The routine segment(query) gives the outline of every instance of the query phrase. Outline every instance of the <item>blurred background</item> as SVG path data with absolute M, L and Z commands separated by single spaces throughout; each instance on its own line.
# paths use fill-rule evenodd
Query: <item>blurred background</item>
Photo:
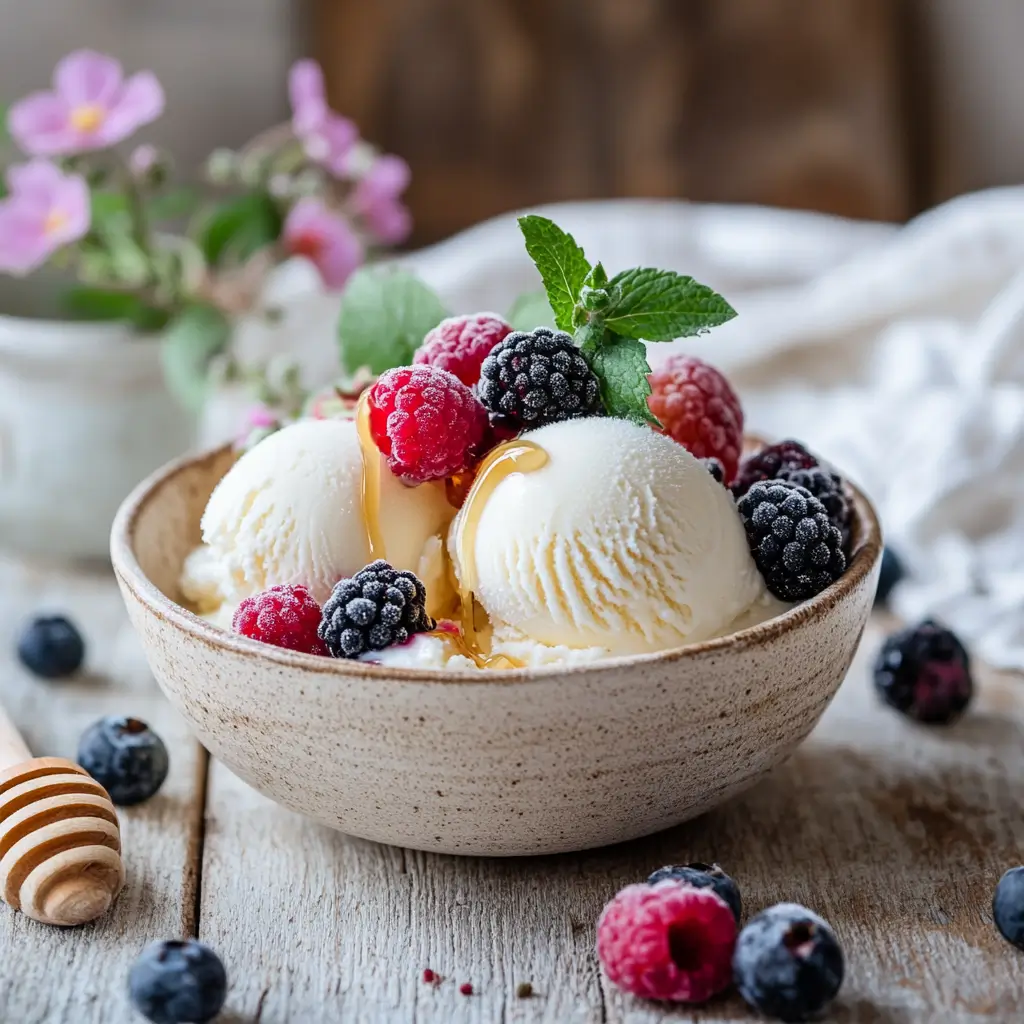
M 87 45 L 118 56 L 127 68 L 152 67 L 167 88 L 168 114 L 146 134 L 173 149 L 186 176 L 215 145 L 236 145 L 289 114 L 282 82 L 293 59 L 306 53 L 322 60 L 333 106 L 357 121 L 366 137 L 405 157 L 413 169 L 414 244 L 430 242 L 501 211 L 551 200 L 640 195 L 800 207 L 866 218 L 902 220 L 956 193 L 1024 178 L 1024 134 L 1017 130 L 1024 89 L 1018 69 L 1024 7 L 1018 0 L 470 0 L 48 0 L 37 4 L 0 0 L 0 97 L 17 97 L 44 85 L 49 68 L 68 50 Z

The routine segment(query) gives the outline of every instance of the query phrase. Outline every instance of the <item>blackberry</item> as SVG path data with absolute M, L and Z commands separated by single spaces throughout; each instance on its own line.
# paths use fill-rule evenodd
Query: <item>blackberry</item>
M 954 633 L 931 620 L 926 620 L 920 624 L 898 632 L 887 638 L 877 657 L 874 670 L 874 683 L 882 699 L 897 710 L 922 723 L 945 724 L 958 718 L 969 703 L 973 694 L 973 683 L 967 651 Z
M 720 896 L 729 906 L 738 924 L 742 914 L 742 902 L 739 889 L 734 880 L 718 865 L 696 862 L 683 866 L 670 865 L 659 869 L 650 875 L 646 882 L 652 885 L 667 879 L 679 881 L 700 888 L 710 888 Z
M 422 582 L 412 572 L 396 570 L 384 560 L 377 560 L 356 573 L 354 577 L 340 581 L 324 605 L 318 633 L 334 657 L 355 658 L 366 651 L 379 650 L 406 642 L 412 634 L 433 629 L 435 624 L 425 611 L 426 591 Z
M 748 538 L 752 555 L 771 593 L 783 601 L 799 601 L 818 594 L 838 579 L 847 568 L 840 531 L 831 521 L 822 503 L 803 487 L 789 481 L 755 482 L 737 504 Z
M 797 904 L 778 904 L 764 911 L 752 920 L 740 934 L 733 956 L 733 977 L 740 994 L 747 1003 L 767 1016 L 784 1021 L 803 1021 L 814 1018 L 834 999 L 841 986 L 845 971 L 844 956 L 834 932 L 820 916 Z
M 718 483 L 724 483 L 725 471 L 721 460 L 715 457 L 707 457 L 699 460 Z
M 787 481 L 802 486 L 821 502 L 831 521 L 840 530 L 844 552 L 848 548 L 850 533 L 851 501 L 843 480 L 838 474 L 826 467 L 820 465 L 807 468 L 781 468 L 774 479 Z
M 736 478 L 731 485 L 734 495 L 738 498 L 742 497 L 755 482 L 779 478 L 780 471 L 788 471 L 814 468 L 820 461 L 799 442 L 789 439 L 778 444 L 765 447 L 742 461 Z
M 493 422 L 523 428 L 538 427 L 549 423 L 595 415 L 601 412 L 598 380 L 568 334 L 546 328 L 538 328 L 531 332 L 512 332 L 496 345 L 482 363 L 477 390 L 479 399 L 487 409 Z

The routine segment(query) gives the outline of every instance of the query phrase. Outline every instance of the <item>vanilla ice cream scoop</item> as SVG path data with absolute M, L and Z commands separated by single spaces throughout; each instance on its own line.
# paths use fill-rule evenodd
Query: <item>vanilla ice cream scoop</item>
M 526 434 L 522 440 L 539 447 L 547 457 L 533 460 L 534 468 L 505 475 L 477 501 L 472 494 L 449 531 L 449 549 L 460 580 L 470 580 L 473 592 L 498 633 L 505 629 L 544 644 L 574 648 L 602 648 L 615 655 L 657 651 L 721 634 L 764 590 L 730 494 L 687 450 L 667 436 L 620 419 L 602 418 L 560 422 Z
M 303 584 L 321 604 L 339 579 L 353 575 L 371 560 L 370 542 L 362 505 L 362 454 L 354 421 L 340 420 L 302 420 L 275 433 L 243 455 L 219 483 L 210 498 L 201 522 L 204 548 L 187 559 L 182 588 L 187 597 L 192 591 L 206 610 L 219 602 L 229 605 L 277 584 Z M 383 555 L 397 568 L 430 575 L 423 563 L 441 562 L 437 535 L 443 534 L 453 514 L 441 484 L 431 483 L 407 488 L 382 465 L 380 475 L 379 534 L 384 546 Z

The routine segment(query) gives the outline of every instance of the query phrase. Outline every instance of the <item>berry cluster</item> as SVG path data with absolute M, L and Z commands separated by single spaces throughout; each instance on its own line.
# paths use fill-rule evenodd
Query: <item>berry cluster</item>
M 703 1002 L 734 984 L 745 1001 L 761 1013 L 786 1022 L 814 1017 L 832 1002 L 842 985 L 845 967 L 842 950 L 831 927 L 813 911 L 789 902 L 766 908 L 741 929 L 742 904 L 738 885 L 718 865 L 692 864 L 658 869 L 645 883 L 626 886 L 605 908 L 597 924 L 597 952 L 608 978 L 625 990 L 647 999 L 692 1003 Z

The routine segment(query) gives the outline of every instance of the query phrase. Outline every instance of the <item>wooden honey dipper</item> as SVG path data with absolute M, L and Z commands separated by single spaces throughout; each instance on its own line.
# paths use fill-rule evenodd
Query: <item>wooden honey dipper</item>
M 77 765 L 63 758 L 33 757 L 2 707 L 0 707 L 0 895 L 9 906 L 42 923 L 72 927 L 95 919 L 107 911 L 124 883 L 118 817 L 106 790 Z

